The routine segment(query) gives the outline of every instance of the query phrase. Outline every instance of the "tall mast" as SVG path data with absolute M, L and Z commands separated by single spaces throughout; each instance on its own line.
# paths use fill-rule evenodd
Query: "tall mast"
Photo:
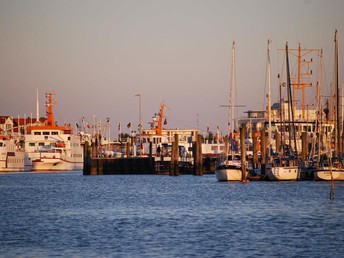
M 317 102 L 316 106 L 317 114 L 317 121 L 316 119 L 317 125 L 317 132 L 319 133 L 319 137 L 317 138 L 318 146 L 318 163 L 320 160 L 320 153 L 322 142 L 323 135 L 322 134 L 322 100 L 321 96 L 322 88 L 322 67 L 323 57 L 323 53 L 322 48 L 320 52 L 319 72 L 319 81 L 317 85 Z
M 234 97 L 234 85 L 235 77 L 234 79 L 235 74 L 234 70 L 235 60 L 235 43 L 233 40 L 232 47 L 232 54 L 231 73 L 230 89 L 229 102 L 229 113 L 228 111 L 229 116 L 228 121 L 229 129 L 229 133 L 232 134 L 233 134 L 234 130 L 234 123 L 233 119 L 234 113 L 234 104 L 235 106 Z
M 335 134 L 335 152 L 338 157 L 342 156 L 341 155 L 341 149 L 340 130 L 340 95 L 338 83 L 338 45 L 337 30 L 335 30 L 335 36 L 334 40 L 335 44 L 335 65 L 334 63 L 335 69 L 335 76 L 334 80 L 336 93 L 336 106 L 335 110 L 336 114 L 335 129 L 336 136 Z
M 271 126 L 271 72 L 270 61 L 270 57 L 269 46 L 271 41 L 268 39 L 267 53 L 268 57 L 268 117 L 269 121 L 268 138 L 269 148 L 272 143 Z M 268 155 L 269 157 L 270 155 L 270 150 Z
M 291 148 L 291 136 L 293 133 L 295 152 L 297 153 L 296 135 L 295 130 L 294 119 L 293 104 L 292 106 L 293 101 L 292 96 L 291 84 L 289 63 L 288 46 L 288 42 L 286 42 L 286 63 L 287 75 L 287 79 L 288 99 L 288 106 L 289 106 L 288 110 L 289 136 L 289 143 Z M 291 121 L 290 119 L 291 117 Z

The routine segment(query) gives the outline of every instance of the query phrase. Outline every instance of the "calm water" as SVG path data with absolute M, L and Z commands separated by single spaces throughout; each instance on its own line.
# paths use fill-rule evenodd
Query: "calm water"
M 344 257 L 344 183 L 335 183 L 335 201 L 329 201 L 330 184 L 326 182 L 279 182 L 221 183 L 216 181 L 215 175 L 170 177 L 166 176 L 83 176 L 81 172 L 71 173 L 34 173 L 0 174 L 0 257 L 46 257 L 50 256 L 73 257 L 254 257 L 258 256 L 271 257 Z

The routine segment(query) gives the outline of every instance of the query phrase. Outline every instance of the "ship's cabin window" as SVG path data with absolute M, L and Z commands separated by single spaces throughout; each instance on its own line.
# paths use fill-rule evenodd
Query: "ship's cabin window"
M 34 147 L 35 145 L 35 143 L 31 142 L 30 141 L 29 146 Z
M 34 135 L 41 135 L 41 132 L 34 132 Z
M 3 142 L 0 142 L 0 147 L 3 147 Z
M 44 142 L 39 142 L 38 146 L 39 145 L 40 146 L 44 146 Z
M 50 135 L 50 132 L 43 132 L 43 135 Z
M 68 137 L 68 141 L 72 140 L 71 139 L 71 137 Z
M 57 131 L 53 131 L 52 130 L 51 135 L 58 135 L 58 132 Z

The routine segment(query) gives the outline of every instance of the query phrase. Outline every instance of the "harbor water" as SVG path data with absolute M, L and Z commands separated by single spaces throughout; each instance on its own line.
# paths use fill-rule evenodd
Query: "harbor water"
M 310 181 L 292 182 L 252 182 L 244 184 L 237 182 L 217 182 L 215 175 L 194 176 L 184 175 L 178 177 L 147 175 L 85 176 L 80 172 L 60 173 L 9 173 L 0 175 L 0 257 L 191 257 L 344 257 L 344 183 L 336 182 L 334 200 L 329 199 L 330 183 Z

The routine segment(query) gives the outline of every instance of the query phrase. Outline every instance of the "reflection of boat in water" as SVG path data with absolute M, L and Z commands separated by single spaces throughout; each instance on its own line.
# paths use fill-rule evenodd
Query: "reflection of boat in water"
M 35 125 L 27 127 L 27 133 L 25 136 L 25 150 L 31 162 L 32 167 L 31 171 L 60 171 L 83 170 L 83 149 L 80 143 L 80 136 L 73 135 L 71 125 L 58 126 L 55 122 L 53 112 L 53 98 L 52 100 L 53 93 L 46 93 L 47 100 L 47 120 L 45 125 Z
M 14 138 L 0 136 L 0 172 L 12 172 L 25 171 L 25 154 L 24 149 L 20 148 Z

